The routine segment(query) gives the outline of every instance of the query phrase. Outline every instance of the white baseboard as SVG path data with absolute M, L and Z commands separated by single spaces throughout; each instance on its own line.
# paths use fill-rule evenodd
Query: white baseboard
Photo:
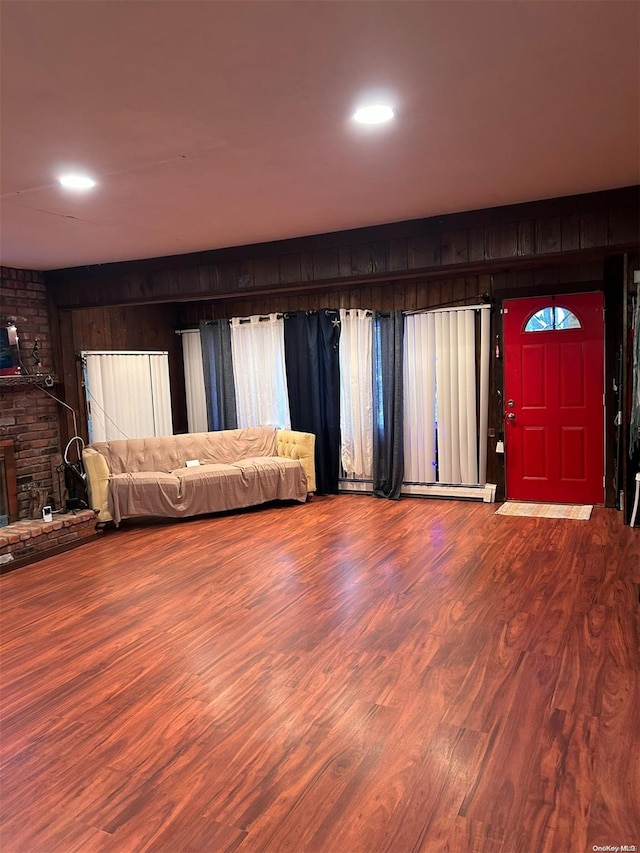
M 427 484 L 403 484 L 401 494 L 407 496 L 414 496 L 456 499 L 471 499 L 491 503 L 495 502 L 496 484 L 488 484 L 475 486 Z M 339 484 L 339 492 L 350 493 L 364 493 L 371 494 L 373 490 L 373 481 L 362 480 L 340 479 Z

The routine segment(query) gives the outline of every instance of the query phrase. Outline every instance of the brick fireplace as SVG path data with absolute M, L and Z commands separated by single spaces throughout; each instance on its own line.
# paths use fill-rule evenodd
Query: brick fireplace
M 19 339 L 21 375 L 0 375 L 0 513 L 9 523 L 0 528 L 0 574 L 96 538 L 96 512 L 88 509 L 64 513 L 62 461 L 58 418 L 59 405 L 49 394 L 60 396 L 62 389 L 57 383 L 54 372 L 45 288 L 41 272 L 1 268 L 0 289 L 0 326 L 15 324 Z M 34 489 L 40 490 L 57 512 L 49 523 L 41 519 L 29 520 L 31 497 Z
M 18 332 L 21 358 L 28 376 L 0 376 L 0 441 L 9 457 L 13 455 L 12 475 L 15 479 L 16 494 L 9 499 L 11 507 L 8 513 L 12 521 L 29 517 L 30 489 L 37 488 L 46 491 L 49 502 L 56 503 L 60 500 L 60 473 L 61 453 L 58 420 L 58 404 L 46 394 L 45 377 L 54 375 L 45 288 L 41 272 L 2 267 L 0 287 L 0 324 L 6 325 L 14 321 Z M 7 481 L 7 485 L 12 492 L 12 482 Z M 51 390 L 55 393 L 60 389 L 54 386 Z

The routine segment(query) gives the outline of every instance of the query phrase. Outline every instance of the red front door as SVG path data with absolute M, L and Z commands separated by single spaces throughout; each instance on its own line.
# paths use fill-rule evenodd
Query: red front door
M 604 503 L 604 329 L 602 292 L 505 300 L 503 305 L 504 335 L 504 383 L 506 491 L 508 499 L 562 503 L 595 504 Z

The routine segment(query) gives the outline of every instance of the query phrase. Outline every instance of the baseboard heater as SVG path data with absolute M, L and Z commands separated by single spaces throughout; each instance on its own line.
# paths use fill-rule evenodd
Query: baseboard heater
M 373 484 L 372 480 L 349 478 L 343 477 L 339 479 L 338 492 L 372 494 L 373 492 Z
M 487 483 L 483 485 L 454 485 L 432 484 L 404 483 L 400 494 L 410 496 L 470 500 L 475 500 L 490 503 L 495 502 L 496 485 Z M 373 484 L 371 480 L 359 480 L 342 477 L 339 481 L 339 492 L 371 494 L 373 490 Z
M 475 500 L 490 503 L 495 502 L 496 485 L 487 483 L 483 485 L 456 485 L 434 484 L 422 484 L 404 483 L 400 494 L 413 496 Z

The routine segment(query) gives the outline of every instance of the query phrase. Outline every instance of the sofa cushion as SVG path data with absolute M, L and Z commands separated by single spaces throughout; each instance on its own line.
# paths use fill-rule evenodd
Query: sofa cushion
M 196 459 L 203 465 L 212 464 L 230 464 L 235 461 L 250 457 L 277 456 L 277 430 L 273 427 L 252 427 L 213 432 L 109 441 L 90 445 L 106 458 L 109 470 L 114 474 L 132 473 L 143 471 L 155 471 L 168 473 L 182 467 L 187 460 Z
M 298 460 L 280 457 L 254 457 L 234 462 L 232 466 L 241 470 L 244 479 L 255 478 L 257 482 L 257 488 L 263 496 L 262 501 L 278 499 L 286 500 L 293 499 L 302 501 L 306 500 L 307 492 L 307 479 L 304 469 Z
M 238 467 L 244 470 L 255 469 L 259 471 L 276 472 L 280 473 L 287 469 L 293 469 L 298 470 L 301 466 L 299 460 L 284 457 L 272 456 L 264 456 L 260 457 L 253 457 L 237 460 L 232 463 L 234 467 Z
M 109 486 L 109 498 L 110 510 L 114 520 L 119 523 L 122 518 L 141 514 L 155 516 L 175 516 L 174 508 L 180 503 L 180 479 L 170 474 L 163 472 L 134 472 L 111 475 Z M 138 512 L 138 508 L 143 508 L 144 512 Z

